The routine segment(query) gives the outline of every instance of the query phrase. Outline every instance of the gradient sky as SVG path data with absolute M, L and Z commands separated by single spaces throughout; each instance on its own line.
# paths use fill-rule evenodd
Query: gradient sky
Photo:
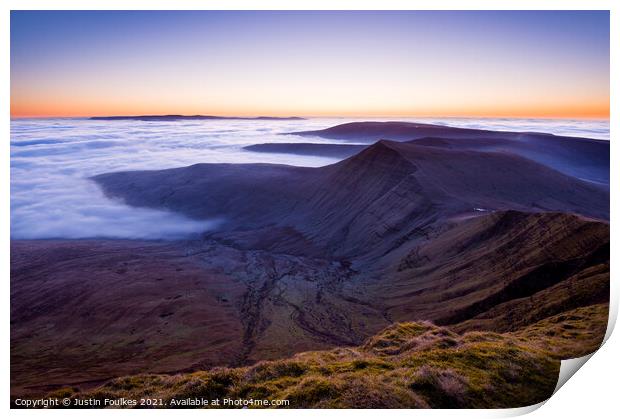
M 488 11 L 336 12 L 138 11 L 12 11 L 11 16 L 11 113 L 13 117 L 169 114 L 349 116 L 595 117 L 609 118 L 609 12 L 570 11 Z

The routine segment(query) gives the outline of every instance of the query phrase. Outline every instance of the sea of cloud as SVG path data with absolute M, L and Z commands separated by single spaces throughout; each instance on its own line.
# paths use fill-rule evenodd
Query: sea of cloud
M 183 121 L 161 122 L 127 121 L 93 121 L 86 119 L 16 119 L 11 122 L 11 235 L 12 239 L 87 238 L 161 239 L 175 239 L 207 231 L 222 220 L 192 220 L 178 214 L 152 209 L 130 207 L 120 201 L 106 197 L 89 177 L 102 173 L 124 170 L 153 170 L 191 165 L 197 163 L 246 163 L 263 162 L 315 167 L 337 162 L 331 158 L 250 152 L 242 148 L 247 145 L 270 142 L 300 142 L 300 137 L 284 135 L 279 133 L 324 128 L 354 119 L 312 119 L 300 121 Z M 428 118 L 415 121 L 474 128 L 543 132 L 603 139 L 609 139 L 609 121 L 524 120 L 506 119 L 436 119 Z M 303 142 L 331 142 L 317 138 L 304 138 Z

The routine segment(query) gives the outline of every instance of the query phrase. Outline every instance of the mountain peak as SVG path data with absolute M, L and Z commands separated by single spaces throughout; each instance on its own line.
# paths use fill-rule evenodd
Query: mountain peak
M 365 172 L 370 169 L 378 170 L 382 173 L 392 172 L 396 171 L 409 173 L 415 169 L 415 168 L 398 147 L 398 143 L 388 140 L 383 139 L 376 142 L 355 155 L 334 165 L 334 167 L 350 171 L 355 171 L 359 174 Z

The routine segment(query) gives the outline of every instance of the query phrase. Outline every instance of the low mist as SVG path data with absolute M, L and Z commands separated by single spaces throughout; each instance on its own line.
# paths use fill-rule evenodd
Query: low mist
M 295 123 L 281 122 L 217 121 L 185 122 L 95 121 L 83 119 L 34 119 L 30 120 L 13 120 L 11 124 L 11 239 L 94 238 L 146 239 L 176 239 L 188 237 L 214 228 L 220 220 L 193 220 L 175 213 L 152 209 L 131 207 L 118 200 L 109 199 L 89 177 L 102 173 L 129 170 L 155 170 L 207 162 L 249 163 L 258 161 L 316 166 L 331 163 L 335 160 L 309 157 L 301 157 L 292 162 L 290 156 L 253 153 L 242 150 L 243 146 L 256 143 L 257 139 L 275 141 L 287 139 L 277 134 L 284 130 L 300 128 Z

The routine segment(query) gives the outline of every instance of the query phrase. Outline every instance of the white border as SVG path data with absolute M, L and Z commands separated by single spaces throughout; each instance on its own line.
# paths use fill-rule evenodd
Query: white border
M 5 368 L 1 391 L 4 408 L 9 409 L 9 377 L 10 353 L 9 304 L 10 288 L 9 279 L 10 173 L 9 148 L 10 126 L 10 70 L 9 59 L 10 37 L 10 10 L 223 10 L 381 10 L 611 10 L 611 109 L 610 126 L 612 134 L 618 132 L 620 121 L 618 117 L 618 77 L 620 70 L 618 63 L 619 18 L 620 10 L 619 2 L 607 0 L 580 1 L 576 0 L 440 0 L 432 1 L 410 0 L 313 0 L 211 0 L 207 1 L 189 0 L 85 0 L 3 0 L 0 4 L 0 47 L 2 51 L 2 82 L 0 86 L 0 109 L 3 138 L 1 145 L 3 164 L 1 170 L 0 192 L 3 197 L 0 221 L 0 230 L 3 234 L 0 244 L 0 264 L 2 271 L 2 288 L 4 297 L 3 320 L 0 326 L 4 344 L 1 350 Z M 602 349 L 588 362 L 589 367 L 578 373 L 578 378 L 571 380 L 533 416 L 540 418 L 575 417 L 609 417 L 616 409 L 618 366 L 619 342 L 617 336 L 613 335 Z M 501 417 L 523 414 L 538 407 L 528 409 L 488 410 L 426 410 L 422 411 L 394 410 L 385 413 L 393 417 L 463 417 L 468 418 Z M 12 410 L 9 414 L 20 417 L 44 414 L 53 417 L 83 417 L 86 411 L 52 411 Z M 211 416 L 238 417 L 248 411 L 186 411 L 175 411 L 174 415 L 198 417 Z M 311 410 L 253 411 L 255 416 L 288 416 L 292 414 L 301 419 L 313 417 L 318 412 Z M 352 415 L 373 418 L 384 413 L 377 410 L 337 410 L 318 413 L 331 417 Z M 610 330 L 617 317 L 618 307 L 618 289 L 615 278 L 616 266 L 613 262 L 611 268 L 612 284 Z M 122 411 L 115 410 L 114 414 L 141 417 L 159 417 L 171 415 L 172 411 Z M 615 188 L 618 168 L 612 164 L 611 213 L 614 219 L 619 207 Z M 618 161 L 618 148 L 611 139 L 611 162 Z M 105 416 L 109 411 L 95 410 L 87 415 Z M 612 243 L 617 235 L 616 224 L 611 224 Z M 611 257 L 616 262 L 618 253 L 612 244 Z

